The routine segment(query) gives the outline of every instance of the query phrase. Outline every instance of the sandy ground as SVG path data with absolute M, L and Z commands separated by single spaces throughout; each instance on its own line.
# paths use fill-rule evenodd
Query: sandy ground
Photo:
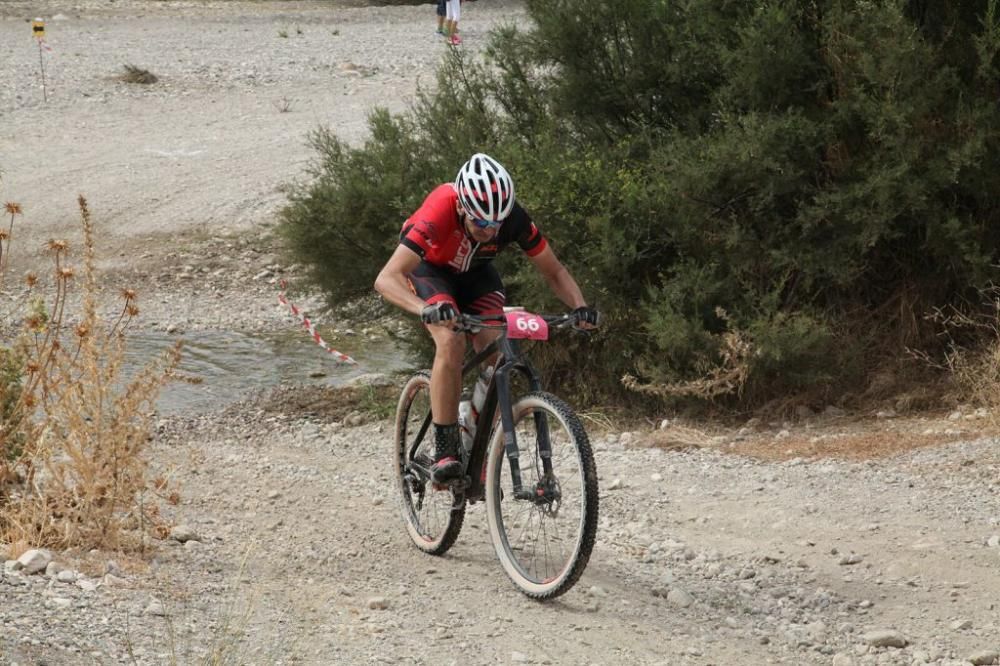
M 56 554 L 79 581 L 7 571 L 0 577 L 0 664 L 191 664 L 220 649 L 233 664 L 450 663 L 626 664 L 991 664 L 1000 649 L 1000 462 L 990 414 L 963 408 L 940 414 L 860 418 L 834 413 L 807 415 L 793 423 L 750 423 L 738 428 L 659 429 L 660 423 L 610 424 L 594 413 L 588 421 L 601 483 L 600 529 L 593 557 L 579 585 L 555 603 L 538 604 L 517 593 L 496 564 L 481 505 L 470 510 L 459 544 L 444 558 L 425 557 L 410 545 L 402 526 L 390 468 L 391 422 L 383 416 L 329 409 L 330 400 L 301 384 L 274 393 L 249 386 L 242 401 L 221 410 L 160 418 L 150 447 L 153 466 L 172 471 L 183 498 L 169 518 L 190 528 L 186 538 L 165 541 L 149 561 L 110 553 Z M 171 330 L 271 330 L 296 326 L 275 302 L 275 282 L 295 269 L 279 265 L 270 232 L 283 199 L 279 186 L 304 175 L 307 132 L 324 123 L 352 142 L 364 141 L 366 114 L 377 104 L 403 111 L 419 83 L 428 84 L 446 47 L 434 33 L 433 5 L 368 9 L 325 2 L 23 1 L 0 2 L 0 198 L 21 203 L 26 215 L 16 228 L 13 274 L 44 265 L 40 252 L 47 238 L 78 235 L 75 197 L 85 194 L 98 221 L 100 262 L 112 282 L 137 286 L 147 327 Z M 491 24 L 525 18 L 517 3 L 484 0 L 464 5 L 464 48 L 477 49 Z M 38 52 L 26 20 L 38 15 L 48 20 L 47 103 L 40 86 Z M 161 79 L 149 87 L 116 81 L 125 63 L 147 68 Z

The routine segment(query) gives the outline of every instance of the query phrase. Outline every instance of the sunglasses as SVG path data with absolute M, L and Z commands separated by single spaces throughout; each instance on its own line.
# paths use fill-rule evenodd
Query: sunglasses
M 470 216 L 471 221 L 477 228 L 484 229 L 494 229 L 498 228 L 502 225 L 502 221 L 485 220 Z

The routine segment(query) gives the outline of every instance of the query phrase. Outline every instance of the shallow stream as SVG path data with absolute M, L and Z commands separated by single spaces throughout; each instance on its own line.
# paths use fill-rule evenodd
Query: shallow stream
M 216 408 L 237 400 L 248 391 L 286 383 L 312 383 L 335 386 L 343 384 L 360 375 L 370 373 L 392 373 L 413 367 L 399 343 L 381 338 L 373 341 L 359 335 L 331 346 L 353 357 L 358 365 L 341 364 L 311 340 L 307 333 L 297 331 L 272 334 L 249 334 L 237 332 L 195 331 L 183 334 L 184 347 L 180 369 L 187 374 L 201 379 L 201 383 L 172 382 L 163 387 L 157 404 L 159 412 L 164 415 L 197 412 Z M 124 375 L 128 376 L 171 346 L 179 336 L 154 332 L 137 332 L 129 335 Z

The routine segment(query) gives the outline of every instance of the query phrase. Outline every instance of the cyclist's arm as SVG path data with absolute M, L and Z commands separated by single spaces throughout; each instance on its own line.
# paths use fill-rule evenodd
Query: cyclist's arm
M 375 289 L 388 301 L 406 311 L 419 316 L 426 303 L 412 292 L 408 284 L 407 275 L 411 273 L 419 266 L 421 259 L 417 253 L 403 245 L 399 245 L 378 275 L 374 284 Z
M 550 246 L 546 246 L 541 252 L 533 256 L 529 256 L 529 259 L 541 274 L 551 290 L 566 305 L 572 309 L 586 306 L 587 304 L 578 285 L 573 277 L 556 256 Z

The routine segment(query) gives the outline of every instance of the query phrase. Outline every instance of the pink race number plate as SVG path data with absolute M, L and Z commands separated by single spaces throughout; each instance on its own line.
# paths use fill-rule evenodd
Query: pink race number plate
M 523 311 L 505 312 L 507 324 L 507 334 L 509 338 L 518 339 L 524 339 L 547 340 L 548 336 L 548 324 L 544 319 L 534 314 Z

